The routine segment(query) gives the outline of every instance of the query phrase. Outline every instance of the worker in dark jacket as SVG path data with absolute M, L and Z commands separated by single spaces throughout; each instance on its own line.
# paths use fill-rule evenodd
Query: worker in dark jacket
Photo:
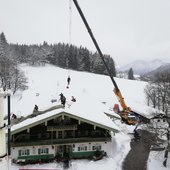
M 38 106 L 36 104 L 34 107 L 34 112 L 38 111 Z
M 66 99 L 66 97 L 61 93 L 60 95 L 60 99 L 61 103 L 63 106 L 64 107 L 65 107 Z
M 69 75 L 67 79 L 68 86 L 69 86 L 71 79 Z

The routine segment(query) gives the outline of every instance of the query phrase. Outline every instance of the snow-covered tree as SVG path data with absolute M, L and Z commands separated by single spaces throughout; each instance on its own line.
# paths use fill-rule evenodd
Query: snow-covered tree
M 132 80 L 136 79 L 134 77 L 133 69 L 131 67 L 128 72 L 128 79 Z
M 0 86 L 2 86 L 5 88 L 10 88 L 13 92 L 14 93 L 19 89 L 24 90 L 26 87 L 26 79 L 23 73 L 17 68 L 18 62 L 11 53 L 9 46 L 5 37 L 4 33 L 1 33 L 0 36 Z
M 77 61 L 77 50 L 75 46 L 71 45 L 70 44 L 68 51 L 69 49 L 67 59 L 68 60 L 67 63 L 67 68 L 69 68 L 77 70 L 78 66 Z
M 164 73 L 158 74 L 156 75 L 145 89 L 145 93 L 148 101 L 148 105 L 150 105 L 161 110 L 167 114 L 167 115 L 170 114 L 170 73 L 166 72 Z
M 23 91 L 27 89 L 29 87 L 25 84 L 27 84 L 27 78 L 25 76 L 24 72 L 19 70 L 17 67 L 17 64 L 16 66 L 12 73 L 11 83 L 11 87 L 10 87 L 12 90 L 14 95 L 16 91 L 21 90 Z
M 1 82 L 0 82 L 3 87 L 6 87 L 7 85 L 9 86 L 10 77 L 10 73 L 13 66 L 13 63 L 9 56 L 9 47 L 7 41 L 3 32 L 0 35 L 0 74 Z

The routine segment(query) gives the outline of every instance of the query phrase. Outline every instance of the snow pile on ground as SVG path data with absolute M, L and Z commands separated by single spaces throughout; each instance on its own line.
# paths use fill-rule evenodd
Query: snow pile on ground
M 156 170 L 154 169 L 162 170 L 166 170 L 170 168 L 170 155 L 167 161 L 167 167 L 165 167 L 163 166 L 164 156 L 165 151 L 161 151 L 157 152 L 155 151 L 151 151 L 149 156 L 148 163 L 148 170 Z

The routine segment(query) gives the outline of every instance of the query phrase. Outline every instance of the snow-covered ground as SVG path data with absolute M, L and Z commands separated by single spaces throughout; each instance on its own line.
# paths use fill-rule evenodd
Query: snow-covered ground
M 59 100 L 59 94 L 62 93 L 66 96 L 68 103 L 71 99 L 71 95 L 72 96 L 76 97 L 77 101 L 81 100 L 81 104 L 83 100 L 85 106 L 86 105 L 95 102 L 106 102 L 107 106 L 109 104 L 113 107 L 115 103 L 119 103 L 113 91 L 114 87 L 109 77 L 109 76 L 74 71 L 62 69 L 54 66 L 48 65 L 45 67 L 31 67 L 23 65 L 22 68 L 24 71 L 27 78 L 28 76 L 28 83 L 29 89 L 23 92 L 24 93 L 19 93 L 13 96 L 11 104 L 12 104 L 12 112 L 18 115 L 22 116 L 27 115 L 31 113 L 33 109 L 35 104 L 38 104 L 40 111 L 49 107 L 56 104 L 51 102 L 52 99 L 56 99 Z M 134 110 L 146 115 L 150 116 L 150 114 L 155 111 L 146 105 L 145 99 L 144 88 L 147 84 L 146 82 L 115 78 L 118 85 L 128 106 L 129 106 Z M 69 74 L 71 78 L 71 82 L 68 90 L 66 87 L 67 85 L 67 78 Z
M 80 110 L 81 108 L 81 114 L 84 116 L 90 116 L 85 114 L 92 114 L 97 111 L 101 109 L 97 103 L 104 103 L 105 107 L 107 107 L 109 113 L 113 113 L 112 109 L 115 103 L 119 103 L 113 91 L 114 87 L 109 77 L 107 76 L 75 71 L 62 69 L 54 66 L 48 65 L 44 67 L 32 67 L 25 65 L 20 66 L 25 73 L 28 78 L 28 84 L 29 88 L 21 93 L 17 92 L 11 99 L 11 112 L 16 114 L 18 116 L 25 116 L 31 114 L 33 110 L 35 104 L 38 104 L 39 110 L 43 110 L 60 103 L 59 98 L 59 94 L 62 93 L 66 96 L 67 100 L 66 108 L 68 112 L 70 108 L 71 109 L 76 110 L 76 108 Z M 126 125 L 117 120 L 113 125 L 113 127 L 116 127 L 121 131 L 114 136 L 109 150 L 107 151 L 108 157 L 103 159 L 99 161 L 79 160 L 72 160 L 71 163 L 70 170 L 82 170 L 86 169 L 95 170 L 121 170 L 122 163 L 127 154 L 130 149 L 129 143 L 132 137 L 129 133 L 132 132 L 135 127 Z M 121 91 L 128 106 L 129 106 L 134 110 L 149 117 L 156 111 L 151 108 L 146 106 L 145 98 L 144 89 L 147 83 L 146 82 L 115 78 L 115 82 L 116 81 Z M 50 163 L 48 164 L 43 164 L 29 165 L 22 167 L 17 166 L 19 165 L 12 165 L 10 169 L 17 170 L 20 168 L 35 168 L 40 169 L 44 168 L 58 169 L 62 169 L 62 165 L 55 163 Z M 162 159 L 158 158 L 155 154 L 151 152 L 148 163 L 148 170 L 155 170 L 155 168 L 161 170 L 165 169 L 162 165 Z M 4 162 L 0 162 L 0 169 L 8 169 Z M 67 78 L 70 74 L 71 80 L 69 88 L 67 88 Z M 77 100 L 76 104 L 71 103 L 71 96 L 74 96 Z M 52 103 L 51 100 L 53 99 L 57 99 L 57 102 Z M 169 163 L 168 161 L 168 167 L 170 167 Z M 107 121 L 102 123 L 108 123 Z

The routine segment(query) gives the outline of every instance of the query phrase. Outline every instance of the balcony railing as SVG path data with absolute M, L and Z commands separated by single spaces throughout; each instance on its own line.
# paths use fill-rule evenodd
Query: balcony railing
M 77 130 L 77 125 L 58 125 L 56 126 L 47 126 L 47 131 L 52 131 L 65 130 Z
M 109 137 L 103 137 L 93 138 L 87 137 L 85 138 L 72 138 L 62 139 L 58 139 L 42 140 L 37 140 L 33 141 L 31 140 L 26 141 L 22 141 L 15 143 L 11 143 L 12 147 L 27 146 L 45 145 L 63 144 L 81 143 L 82 142 L 99 142 L 99 141 L 103 142 L 107 142 L 111 141 L 111 138 Z

